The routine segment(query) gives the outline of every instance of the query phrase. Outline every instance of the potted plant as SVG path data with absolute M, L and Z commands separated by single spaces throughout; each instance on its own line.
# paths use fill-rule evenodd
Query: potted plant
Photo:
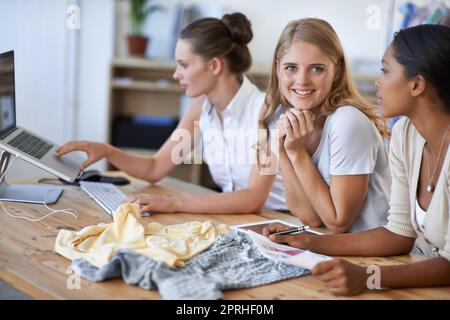
M 129 52 L 130 55 L 144 56 L 146 51 L 147 45 L 149 41 L 149 38 L 143 34 L 142 29 L 147 19 L 151 14 L 165 9 L 162 5 L 152 4 L 152 0 L 130 0 L 129 15 L 131 31 L 127 37 Z

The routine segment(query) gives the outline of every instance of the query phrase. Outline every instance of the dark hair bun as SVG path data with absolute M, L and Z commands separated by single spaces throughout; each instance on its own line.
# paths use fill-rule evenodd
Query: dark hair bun
M 252 40 L 253 36 L 251 25 L 250 21 L 246 17 L 246 16 L 240 13 L 234 13 L 230 14 L 226 14 L 222 17 L 222 21 L 227 27 L 230 32 L 233 41 L 239 45 L 245 46 Z

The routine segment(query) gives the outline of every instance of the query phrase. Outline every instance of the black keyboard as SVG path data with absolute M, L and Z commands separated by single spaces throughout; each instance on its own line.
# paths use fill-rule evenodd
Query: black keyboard
M 35 158 L 40 159 L 54 146 L 30 134 L 25 132 L 21 132 L 20 134 L 10 141 L 9 140 L 8 144 L 14 147 Z

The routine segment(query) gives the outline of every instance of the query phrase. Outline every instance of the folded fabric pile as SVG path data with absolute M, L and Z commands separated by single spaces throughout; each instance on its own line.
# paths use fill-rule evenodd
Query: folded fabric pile
M 192 222 L 166 226 L 156 223 L 150 223 L 144 227 L 141 223 L 141 216 L 139 206 L 135 204 L 122 204 L 113 215 L 115 222 L 108 224 L 102 223 L 98 225 L 86 227 L 79 231 L 61 230 L 58 234 L 55 246 L 56 252 L 72 260 L 72 269 L 81 276 L 91 281 L 100 281 L 121 276 L 126 283 L 136 285 L 148 290 L 157 288 L 163 299 L 219 299 L 223 297 L 222 290 L 253 287 L 308 274 L 309 270 L 268 259 L 263 256 L 249 235 L 239 230 L 230 229 L 225 225 L 216 225 L 210 221 L 202 222 Z
M 111 262 L 99 269 L 85 260 L 73 260 L 72 269 L 82 277 L 95 282 L 118 277 L 122 277 L 127 284 L 136 285 L 148 290 L 157 289 L 163 299 L 219 299 L 223 298 L 222 290 L 254 287 L 305 275 L 310 272 L 306 269 L 271 260 L 263 256 L 248 234 L 237 230 L 230 230 L 227 234 L 220 236 L 214 244 L 207 250 L 191 259 L 182 267 L 174 269 L 162 262 L 154 260 L 127 249 L 118 251 L 112 258 Z
M 183 266 L 184 262 L 211 246 L 219 235 L 226 233 L 229 229 L 227 225 L 215 225 L 212 221 L 198 222 L 190 222 L 176 225 L 164 226 L 158 223 L 150 223 L 145 226 L 141 224 L 141 214 L 139 205 L 127 203 L 121 205 L 113 214 L 114 222 L 109 224 L 101 223 L 97 225 L 86 227 L 79 231 L 62 230 L 58 233 L 55 245 L 55 251 L 68 259 L 82 259 L 99 268 L 109 263 L 113 255 L 120 249 L 130 249 L 137 253 L 158 261 L 164 261 L 168 266 L 173 267 Z

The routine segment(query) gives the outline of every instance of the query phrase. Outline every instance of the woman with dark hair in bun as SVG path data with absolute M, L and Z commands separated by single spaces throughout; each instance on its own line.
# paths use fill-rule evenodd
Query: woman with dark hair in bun
M 62 146 L 57 152 L 57 156 L 76 150 L 87 152 L 88 158 L 82 165 L 82 169 L 104 157 L 118 169 L 134 177 L 154 183 L 166 176 L 197 146 L 201 147 L 203 158 L 208 164 L 213 180 L 222 189 L 223 193 L 208 195 L 181 195 L 161 196 L 142 194 L 130 196 L 127 201 L 141 203 L 142 211 L 167 212 L 224 213 L 243 213 L 258 212 L 265 207 L 274 210 L 286 210 L 283 185 L 279 175 L 269 174 L 261 175 L 256 168 L 256 152 L 255 147 L 257 140 L 258 118 L 265 96 L 244 74 L 250 67 L 252 61 L 248 45 L 253 36 L 250 21 L 241 13 L 225 14 L 222 19 L 206 18 L 194 21 L 182 30 L 175 49 L 176 69 L 173 76 L 180 84 L 186 95 L 194 99 L 175 131 L 154 156 L 146 157 L 126 153 L 108 144 L 80 141 L 72 141 Z
M 382 73 L 376 82 L 377 96 L 382 115 L 386 118 L 403 115 L 393 128 L 389 156 L 392 181 L 388 221 L 385 226 L 367 231 L 348 234 L 316 236 L 306 234 L 277 236 L 271 234 L 284 228 L 279 225 L 271 226 L 263 231 L 271 240 L 329 255 L 342 256 L 391 256 L 408 254 L 412 250 L 429 258 L 410 264 L 391 266 L 379 266 L 377 274 L 372 275 L 374 268 L 369 269 L 338 259 L 317 264 L 311 272 L 324 282 L 331 292 L 338 295 L 353 295 L 378 286 L 386 288 L 450 286 L 450 110 L 450 28 L 442 25 L 422 25 L 399 31 L 386 51 L 382 60 Z

